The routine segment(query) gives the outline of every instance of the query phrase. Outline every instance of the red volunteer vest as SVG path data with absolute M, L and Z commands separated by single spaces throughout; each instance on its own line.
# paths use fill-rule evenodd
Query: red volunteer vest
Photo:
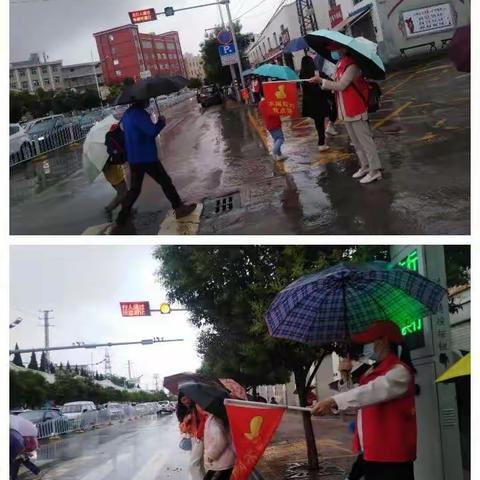
M 348 117 L 353 117 L 367 112 L 368 106 L 365 102 L 351 84 L 342 92 L 336 92 L 337 94 L 342 96 L 345 112 Z M 342 77 L 348 67 L 349 66 L 355 63 L 351 57 L 344 56 L 338 64 L 336 72 L 336 81 L 338 82 Z M 368 97 L 368 87 L 363 77 L 359 77 L 353 81 L 366 100 Z M 337 103 L 338 105 L 338 98 Z
M 416 459 L 417 430 L 416 423 L 415 398 L 415 387 L 413 375 L 406 395 L 399 398 L 375 405 L 361 408 L 363 439 L 363 452 L 365 461 L 380 462 L 410 462 Z M 374 369 L 360 378 L 360 385 L 364 385 L 385 374 L 397 365 L 401 364 L 411 370 L 392 353 Z M 353 442 L 354 450 L 357 454 L 360 450 L 359 433 L 355 432 Z

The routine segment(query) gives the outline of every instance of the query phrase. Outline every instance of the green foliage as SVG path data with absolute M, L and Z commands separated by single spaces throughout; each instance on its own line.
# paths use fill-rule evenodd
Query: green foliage
M 48 362 L 45 351 L 43 351 L 41 355 L 40 363 L 40 367 L 39 370 L 43 372 L 48 372 L 49 368 Z
M 38 370 L 38 365 L 35 352 L 32 352 L 30 362 L 28 366 L 28 368 L 34 370 Z
M 60 406 L 67 402 L 82 400 L 88 400 L 100 405 L 111 401 L 126 402 L 147 402 L 165 400 L 169 398 L 163 391 L 153 393 L 140 391 L 132 392 L 117 390 L 113 388 L 105 388 L 95 383 L 92 378 L 76 377 L 69 372 L 59 370 L 55 376 L 55 383 L 49 384 L 42 375 L 28 370 L 22 371 L 10 370 L 10 409 L 17 408 L 25 405 L 29 408 L 40 408 L 46 400 L 52 400 Z
M 450 287 L 466 284 L 470 284 L 470 245 L 447 245 L 444 247 L 447 279 L 447 286 Z
M 232 80 L 229 67 L 222 67 L 218 52 L 218 46 L 219 44 L 216 38 L 216 34 L 220 31 L 221 27 L 217 25 L 217 29 L 200 46 L 203 63 L 206 76 L 206 83 L 215 83 L 221 85 L 225 85 L 231 83 Z M 247 67 L 245 52 L 250 42 L 251 42 L 252 34 L 241 34 L 242 25 L 237 21 L 234 26 L 237 38 L 240 56 L 242 60 L 242 68 L 246 69 Z
M 57 114 L 70 112 L 74 110 L 79 111 L 99 107 L 101 103 L 96 89 L 88 89 L 81 93 L 68 90 L 58 91 L 45 91 L 39 88 L 33 95 L 27 92 L 18 92 L 10 91 L 10 123 L 18 123 L 23 117 L 34 118 L 38 118 L 53 113 Z
M 106 100 L 110 103 L 114 102 L 118 96 L 119 96 L 122 91 L 124 87 L 120 84 L 114 84 L 110 86 L 109 87 L 109 94 Z
M 24 367 L 23 362 L 20 353 L 19 354 L 18 352 L 14 354 L 13 363 L 14 364 L 20 367 Z M 16 343 L 15 346 L 15 350 L 18 350 L 19 348 L 18 343 Z
M 198 89 L 202 87 L 203 83 L 201 79 L 197 78 L 191 78 L 188 83 L 187 86 L 188 88 L 193 89 Z

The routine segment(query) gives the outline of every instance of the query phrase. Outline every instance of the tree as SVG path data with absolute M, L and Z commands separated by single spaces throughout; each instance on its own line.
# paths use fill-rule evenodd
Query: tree
M 14 354 L 13 363 L 14 364 L 20 367 L 24 367 L 22 359 L 20 353 L 17 352 Z M 17 342 L 15 345 L 15 350 L 19 350 L 19 347 Z
M 203 83 L 201 79 L 197 78 L 190 78 L 187 87 L 191 89 L 198 89 L 202 87 Z
M 50 372 L 51 374 L 55 374 L 56 373 L 56 369 L 53 363 L 50 363 Z
M 447 283 L 448 287 L 451 287 L 464 284 L 470 284 L 470 245 L 446 245 L 444 248 L 446 268 L 447 278 Z
M 79 372 L 78 365 L 75 365 L 74 372 L 76 375 L 79 375 Z
M 38 366 L 36 357 L 35 352 L 32 352 L 31 357 L 30 364 L 29 362 L 28 368 L 34 370 L 38 370 Z
M 49 368 L 47 357 L 45 351 L 43 351 L 41 355 L 40 366 L 40 371 L 44 372 L 48 372 Z
M 206 82 L 223 85 L 231 83 L 232 79 L 230 73 L 230 68 L 221 66 L 221 61 L 218 52 L 218 41 L 216 38 L 216 34 L 221 30 L 221 26 L 217 26 L 217 29 L 200 46 L 202 59 L 206 76 Z M 242 66 L 244 69 L 248 68 L 245 52 L 252 39 L 252 34 L 241 34 L 242 25 L 237 21 L 234 25 L 239 51 L 240 57 L 242 60 Z
M 157 275 L 167 289 L 169 301 L 179 303 L 189 310 L 191 323 L 202 329 L 198 350 L 204 359 L 202 370 L 216 374 L 228 372 L 234 378 L 251 386 L 277 383 L 279 377 L 288 378 L 288 372 L 293 372 L 301 406 L 305 406 L 307 393 L 323 358 L 334 349 L 336 345 L 312 346 L 276 339 L 269 336 L 264 319 L 265 313 L 277 293 L 302 275 L 323 269 L 342 261 L 388 258 L 388 248 L 382 247 L 280 246 L 213 247 L 169 246 L 158 248 L 153 255 L 160 263 Z M 318 458 L 310 415 L 305 414 L 303 418 L 310 469 L 318 468 Z
M 66 367 L 66 371 L 71 372 L 71 367 L 69 361 L 67 361 Z

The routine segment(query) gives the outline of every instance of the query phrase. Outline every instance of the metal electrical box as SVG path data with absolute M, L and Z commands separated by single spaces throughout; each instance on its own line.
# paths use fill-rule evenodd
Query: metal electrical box
M 445 298 L 437 314 L 421 319 L 414 319 L 402 329 L 406 344 L 410 347 L 413 363 L 417 370 L 416 381 L 420 388 L 420 392 L 416 399 L 418 439 L 417 444 L 417 459 L 415 463 L 415 480 L 460 480 L 463 476 L 458 415 L 455 386 L 454 384 L 435 383 L 436 378 L 446 370 L 453 362 L 450 344 L 450 324 L 447 298 Z M 446 275 L 444 250 L 442 246 L 398 246 L 390 246 L 391 259 L 392 263 L 415 271 L 441 285 L 446 287 Z

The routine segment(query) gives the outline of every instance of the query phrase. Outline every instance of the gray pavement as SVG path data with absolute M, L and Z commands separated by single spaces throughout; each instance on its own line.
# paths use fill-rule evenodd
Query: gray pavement
M 332 150 L 322 154 L 316 150 L 315 133 L 308 118 L 284 122 L 286 141 L 283 151 L 290 157 L 284 162 L 274 162 L 265 147 L 269 141 L 254 110 L 231 103 L 201 111 L 193 99 L 167 112 L 168 127 L 161 135 L 163 161 L 183 199 L 204 203 L 199 229 L 199 234 L 468 234 L 470 230 L 470 125 L 469 120 L 470 76 L 456 71 L 445 58 L 436 58 L 395 72 L 383 83 L 384 101 L 381 110 L 372 116 L 371 122 L 385 171 L 384 180 L 371 185 L 361 185 L 350 177 L 358 165 L 343 125 L 339 125 L 340 136 L 328 140 Z M 81 147 L 58 153 L 45 161 L 14 170 L 11 175 L 11 234 L 81 234 L 87 227 L 107 222 L 102 211 L 114 192 L 101 176 L 90 186 L 84 178 L 80 168 Z M 142 195 L 136 205 L 138 212 L 124 234 L 157 234 L 170 208 L 158 185 L 146 178 Z M 217 208 L 217 199 L 226 196 L 226 211 Z
M 153 416 L 81 433 L 73 434 L 60 440 L 43 443 L 40 448 L 38 464 L 43 468 L 39 478 L 52 480 L 185 480 L 188 476 L 188 460 L 189 454 L 178 447 L 180 439 L 176 417 L 172 415 L 157 418 Z M 28 471 L 20 476 L 24 480 L 29 480 L 37 478 Z

